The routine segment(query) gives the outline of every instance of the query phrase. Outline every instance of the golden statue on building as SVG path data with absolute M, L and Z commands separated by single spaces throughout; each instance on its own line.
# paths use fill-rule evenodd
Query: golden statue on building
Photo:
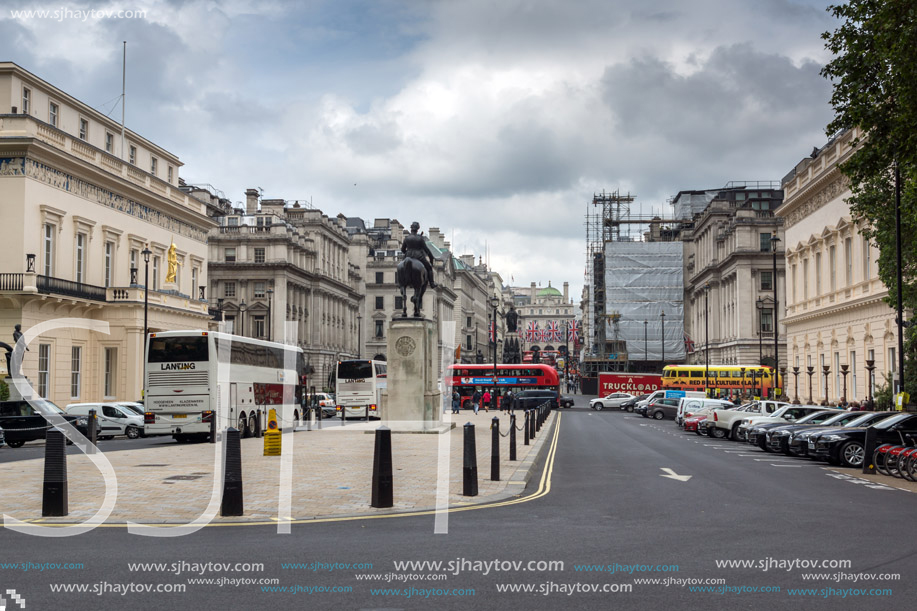
M 167 282 L 172 283 L 176 282 L 177 269 L 179 265 L 174 241 L 172 241 L 167 253 L 167 258 L 168 268 L 165 280 Z

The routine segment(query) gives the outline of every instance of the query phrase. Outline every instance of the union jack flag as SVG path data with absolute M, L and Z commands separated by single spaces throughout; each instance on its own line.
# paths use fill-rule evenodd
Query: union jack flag
M 545 341 L 563 341 L 563 332 L 560 331 L 558 327 L 557 322 L 552 320 L 546 323 L 546 328 L 544 331 L 544 337 Z
M 576 320 L 570 321 L 570 339 L 575 343 L 579 341 L 580 327 L 580 323 Z
M 527 326 L 526 330 L 525 339 L 530 342 L 537 341 L 541 341 L 541 333 L 538 328 L 538 325 L 536 321 L 530 321 Z
M 545 331 L 538 329 L 536 329 L 534 333 L 534 337 L 535 341 L 540 342 L 544 341 L 544 337 Z

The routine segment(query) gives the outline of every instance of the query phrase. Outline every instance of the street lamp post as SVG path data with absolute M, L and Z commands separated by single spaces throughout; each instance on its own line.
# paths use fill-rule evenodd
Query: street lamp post
M 358 326 L 357 349 L 357 359 L 361 358 L 362 329 L 362 314 L 358 310 L 357 317 Z
M 781 396 L 785 396 L 785 389 L 782 388 L 785 386 L 785 378 L 787 370 L 786 367 L 779 368 L 780 376 L 778 381 L 780 384 L 779 388 L 781 389 Z M 776 391 L 775 392 L 775 399 L 777 398 Z
M 141 364 L 145 361 L 147 350 L 147 344 L 149 332 L 148 317 L 148 298 L 149 276 L 149 263 L 152 252 L 148 247 L 145 247 L 141 254 L 142 254 L 145 264 L 144 302 L 144 327 L 143 350 L 143 357 L 141 360 Z M 145 401 L 145 386 L 142 390 L 142 395 Z M 145 381 L 145 376 L 142 377 Z
M 240 335 L 244 337 L 244 313 L 246 310 L 246 305 L 243 297 L 241 301 L 239 308 L 240 316 Z
M 815 372 L 815 367 L 810 365 L 806 367 L 807 371 L 806 372 L 809 378 L 808 384 L 809 388 L 809 392 L 808 403 L 811 404 L 813 403 L 812 384 L 812 378 Z
M 708 313 L 708 305 L 709 283 L 705 283 L 704 287 L 705 303 L 705 397 L 709 397 L 709 336 Z
M 868 372 L 867 387 L 867 408 L 871 409 L 873 400 L 872 397 L 873 377 L 875 368 L 875 361 L 869 358 L 866 362 L 866 368 Z
M 569 387 L 569 362 L 570 358 L 569 347 L 569 340 L 571 320 L 566 321 L 564 352 L 564 378 L 565 382 Z
M 762 365 L 763 357 L 762 334 L 762 314 L 763 310 L 764 302 L 760 297 L 756 301 L 756 307 L 758 311 L 759 317 L 759 324 L 757 333 L 759 340 L 759 365 Z
M 490 337 L 493 342 L 493 385 L 494 391 L 492 394 L 496 394 L 497 384 L 497 307 L 499 304 L 499 298 L 495 295 L 491 297 L 491 303 L 493 315 L 492 322 L 492 334 Z M 496 405 L 496 401 L 495 397 L 491 397 L 492 405 Z
M 777 263 L 777 250 L 780 240 L 777 236 L 776 230 L 774 231 L 770 240 L 772 247 L 773 262 L 772 273 L 772 280 L 774 296 L 773 318 L 774 340 L 774 365 L 772 370 L 775 380 L 775 397 L 778 386 L 778 381 L 776 375 L 779 368 L 779 343 L 778 312 L 778 302 Z
M 798 376 L 800 372 L 800 368 L 797 366 L 793 367 L 794 382 L 795 392 L 794 403 L 800 403 L 798 396 Z
M 846 378 L 849 372 L 849 364 L 845 364 L 840 366 L 840 372 L 842 376 L 843 380 L 843 393 L 841 398 L 841 402 L 845 404 L 847 403 L 846 392 L 847 389 L 846 384 Z
M 665 314 L 664 310 L 660 313 L 661 323 L 661 365 L 663 369 L 665 365 L 665 345 L 664 326 Z
M 745 398 L 745 390 L 744 386 L 745 378 L 745 374 L 746 368 L 741 366 L 740 371 L 741 380 L 740 378 L 741 389 L 740 396 L 741 394 L 743 401 Z
M 267 326 L 267 341 L 271 341 L 272 337 L 272 303 L 273 289 L 267 289 L 268 304 L 267 319 L 268 317 Z
M 825 403 L 829 402 L 828 401 L 828 378 L 830 371 L 830 365 L 823 365 L 823 373 L 825 380 Z

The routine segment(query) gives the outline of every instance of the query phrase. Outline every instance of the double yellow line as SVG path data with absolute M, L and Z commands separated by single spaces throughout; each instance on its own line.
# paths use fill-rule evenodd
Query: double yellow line
M 507 506 L 532 501 L 546 496 L 551 491 L 551 481 L 558 442 L 562 415 L 557 411 L 554 430 L 545 464 L 537 490 L 528 496 L 502 501 L 457 507 L 451 507 L 445 510 L 451 513 L 485 509 Z M 273 518 L 269 520 L 238 522 L 211 522 L 205 527 L 252 526 L 275 525 L 279 523 L 300 524 L 310 524 L 367 520 L 435 515 L 437 510 L 430 510 L 374 515 L 366 515 L 307 519 L 283 520 L 279 518 Z M 78 525 L 81 523 L 44 523 L 40 520 L 24 520 L 29 523 L 58 527 Z M 101 524 L 97 527 L 116 528 L 125 528 L 128 524 Z M 149 524 L 149 526 L 168 528 L 175 525 L 167 524 Z

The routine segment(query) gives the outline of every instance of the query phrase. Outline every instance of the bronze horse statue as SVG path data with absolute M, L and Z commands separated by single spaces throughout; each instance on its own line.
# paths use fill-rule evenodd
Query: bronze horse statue
M 396 283 L 401 292 L 403 309 L 402 317 L 407 317 L 407 302 L 406 291 L 407 287 L 413 287 L 414 293 L 411 299 L 413 306 L 413 317 L 422 318 L 421 310 L 423 297 L 428 282 L 426 269 L 422 262 L 413 257 L 405 257 L 397 266 L 395 276 Z

